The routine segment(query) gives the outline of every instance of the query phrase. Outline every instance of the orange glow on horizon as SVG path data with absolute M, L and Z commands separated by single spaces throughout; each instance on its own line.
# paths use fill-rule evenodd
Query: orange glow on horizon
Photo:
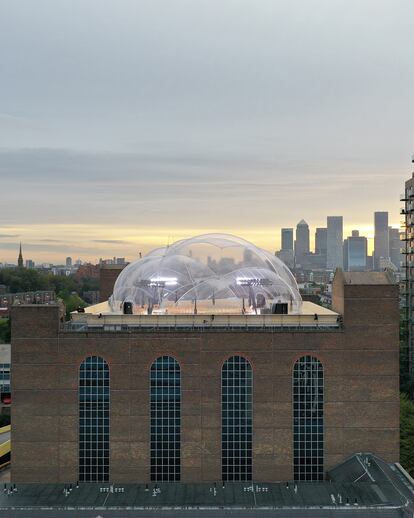
M 124 257 L 130 261 L 138 257 L 139 252 L 146 253 L 155 248 L 165 246 L 181 239 L 205 233 L 227 233 L 239 236 L 261 247 L 273 252 L 280 248 L 280 227 L 243 228 L 213 228 L 209 227 L 199 228 L 169 228 L 121 226 L 98 224 L 89 225 L 85 224 L 57 224 L 55 225 L 37 225 L 8 227 L 0 231 L 11 236 L 0 240 L 0 262 L 17 262 L 18 243 L 22 241 L 24 259 L 31 259 L 38 263 L 49 262 L 56 264 L 63 264 L 66 257 L 70 256 L 75 260 L 79 258 L 83 261 L 97 262 L 99 258 Z M 372 224 L 362 223 L 344 226 L 344 237 L 350 236 L 353 229 L 358 229 L 361 235 L 368 238 L 369 254 L 373 251 L 374 228 Z M 310 227 L 311 250 L 314 246 L 314 234 L 316 226 L 324 226 L 318 224 Z M 398 223 L 389 225 L 398 228 Z M 7 248 L 1 245 L 7 242 Z

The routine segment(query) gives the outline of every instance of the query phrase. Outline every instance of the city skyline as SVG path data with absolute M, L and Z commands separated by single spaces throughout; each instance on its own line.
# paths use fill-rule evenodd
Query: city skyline
M 278 228 L 295 225 L 303 217 L 313 226 L 324 226 L 325 214 L 342 214 L 347 235 L 354 229 L 371 233 L 373 211 L 389 210 L 391 223 L 398 226 L 401 186 L 410 172 L 413 130 L 410 110 L 414 80 L 412 61 L 414 4 L 403 0 L 397 8 L 386 0 L 372 0 L 349 7 L 341 2 L 317 0 L 301 5 L 265 0 L 253 6 L 251 1 L 139 1 L 108 2 L 71 0 L 23 2 L 0 5 L 0 56 L 2 67 L 0 106 L 0 174 L 1 184 L 0 253 L 2 260 L 12 260 L 17 241 L 26 243 L 27 256 L 55 260 L 73 249 L 76 256 L 93 259 L 103 255 L 135 256 L 137 245 L 145 250 L 202 232 L 228 232 L 242 236 L 272 251 L 279 247 Z
M 59 239 L 43 238 L 42 229 L 37 230 L 37 237 L 32 242 L 24 240 L 24 234 L 11 233 L 7 235 L 0 230 L 0 262 L 17 263 L 20 240 L 22 243 L 24 260 L 31 259 L 38 264 L 44 263 L 65 264 L 66 257 L 71 256 L 74 261 L 80 259 L 85 262 L 97 263 L 100 258 L 124 257 L 129 261 L 137 258 L 140 252 L 144 255 L 155 248 L 165 246 L 188 236 L 216 232 L 214 229 L 184 229 L 182 234 L 166 233 L 165 229 L 150 230 L 139 237 L 134 232 L 134 228 L 121 228 L 123 239 L 116 238 L 120 229 L 115 229 L 116 234 L 113 239 L 107 238 L 108 229 L 99 227 L 95 239 L 88 235 L 88 226 L 60 226 L 56 231 L 56 235 L 61 235 L 63 231 L 70 238 L 66 241 Z M 235 232 L 230 229 L 224 232 L 240 236 L 257 245 L 262 246 L 273 253 L 281 249 L 281 228 L 293 228 L 295 239 L 296 226 L 299 220 L 294 224 L 249 232 L 240 230 Z M 374 214 L 372 214 L 372 225 L 358 226 L 350 225 L 344 220 L 344 239 L 351 236 L 353 230 L 358 230 L 361 236 L 366 237 L 368 242 L 368 253 L 372 255 L 374 246 Z M 317 228 L 326 228 L 326 217 L 319 224 L 302 217 L 309 224 L 310 236 L 310 248 L 312 252 L 315 248 L 315 232 Z M 398 224 L 393 225 L 390 218 L 389 227 L 400 228 Z

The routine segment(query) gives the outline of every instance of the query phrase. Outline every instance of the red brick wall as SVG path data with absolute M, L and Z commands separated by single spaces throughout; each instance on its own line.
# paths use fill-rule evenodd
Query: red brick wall
M 398 302 L 394 286 L 385 286 L 371 298 L 369 288 L 344 287 L 345 329 L 337 332 L 280 332 L 270 333 L 233 332 L 189 333 L 180 332 L 150 333 L 56 333 L 58 314 L 53 307 L 13 308 L 12 366 L 13 414 L 12 428 L 13 454 L 12 478 L 14 482 L 72 482 L 77 480 L 78 444 L 78 368 L 87 355 L 102 355 L 110 365 L 111 377 L 111 480 L 118 482 L 149 481 L 149 370 L 152 362 L 160 355 L 173 355 L 180 364 L 182 375 L 182 482 L 216 481 L 221 479 L 221 368 L 224 361 L 233 354 L 243 355 L 251 362 L 253 370 L 254 445 L 253 478 L 260 482 L 292 479 L 292 371 L 295 361 L 304 354 L 313 354 L 323 362 L 325 377 L 325 468 L 329 469 L 355 452 L 372 451 L 389 462 L 399 459 L 399 415 Z
M 100 280 L 100 292 L 99 301 L 103 302 L 107 301 L 112 294 L 115 282 L 117 278 L 126 265 L 102 265 L 99 272 Z

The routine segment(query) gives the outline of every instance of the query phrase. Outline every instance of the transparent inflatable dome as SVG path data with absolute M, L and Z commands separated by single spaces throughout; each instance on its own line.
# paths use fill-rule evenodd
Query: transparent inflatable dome
M 139 314 L 260 314 L 274 312 L 275 304 L 283 304 L 290 314 L 300 312 L 302 302 L 295 279 L 289 269 L 277 257 L 245 240 L 231 235 L 221 234 L 205 234 L 188 239 L 180 240 L 165 248 L 155 249 L 144 257 L 128 265 L 119 275 L 109 302 L 112 311 Z

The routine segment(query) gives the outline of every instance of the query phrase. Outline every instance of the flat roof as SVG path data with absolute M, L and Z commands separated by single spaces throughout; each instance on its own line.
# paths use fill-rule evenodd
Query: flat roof
M 170 516 L 198 516 L 202 514 L 205 518 L 244 515 L 259 517 L 267 513 L 271 516 L 319 517 L 346 516 L 372 517 L 377 516 L 398 517 L 402 508 L 413 511 L 414 495 L 412 480 L 399 465 L 388 464 L 371 454 L 360 454 L 355 455 L 329 472 L 327 482 L 290 482 L 268 483 L 263 482 L 186 484 L 182 483 L 115 484 L 106 483 L 60 484 L 17 484 L 17 491 L 11 491 L 10 483 L 0 493 L 0 509 L 3 517 L 10 509 L 14 512 L 18 510 L 42 512 L 52 509 L 78 511 L 75 516 L 105 516 L 109 510 L 111 516 L 123 516 L 122 511 L 132 512 L 136 515 L 145 517 L 165 515 Z M 88 514 L 89 510 L 97 514 Z
M 344 284 L 367 285 L 383 285 L 396 284 L 396 282 L 392 275 L 388 272 L 384 271 L 382 272 L 343 272 Z
M 351 505 L 362 508 L 385 507 L 403 507 L 406 502 L 393 487 L 391 482 L 382 482 L 380 492 L 378 484 L 370 482 L 364 482 L 357 484 L 344 484 L 331 482 L 285 483 L 228 483 L 223 487 L 221 483 L 213 484 L 151 483 L 147 485 L 143 484 L 110 484 L 82 483 L 65 494 L 65 484 L 17 484 L 17 490 L 12 496 L 0 491 L 0 510 L 10 507 L 80 507 L 98 509 L 112 509 L 128 507 L 137 509 L 186 507 L 209 508 L 271 508 L 275 509 L 312 507 L 317 508 L 341 507 L 345 509 Z M 332 496 L 334 494 L 336 503 L 334 506 Z
M 101 269 L 106 269 L 121 270 L 126 267 L 129 263 L 115 264 L 106 264 L 106 263 L 99 265 L 100 270 Z
M 362 518 L 402 518 L 401 509 L 385 508 L 374 509 L 360 508 L 352 506 L 345 509 L 341 508 L 325 509 L 321 508 L 263 509 L 232 509 L 226 508 L 220 509 L 176 508 L 150 509 L 138 510 L 129 508 L 111 509 L 109 515 L 107 510 L 98 509 L 94 510 L 80 508 L 76 508 L 76 518 L 123 518 L 127 517 L 154 518 L 164 517 L 169 518 L 211 518 L 227 518 L 231 517 L 262 518 L 266 517 L 273 518 Z M 2 518 L 14 518 L 18 517 L 25 518 L 29 516 L 35 518 L 49 518 L 64 517 L 73 518 L 74 509 L 70 506 L 66 509 L 51 509 L 42 507 L 31 509 L 27 508 L 21 509 L 11 508 L 2 511 Z
M 213 315 L 203 314 L 125 314 L 111 312 L 107 302 L 85 308 L 85 312 L 72 312 L 70 322 L 65 323 L 64 329 L 68 331 L 93 331 L 106 330 L 110 331 L 133 330 L 156 330 L 160 329 L 179 330 L 256 330 L 267 331 L 273 329 L 289 330 L 296 329 L 313 329 L 326 330 L 341 329 L 339 314 L 333 311 L 313 303 L 304 301 L 301 313 L 279 314 L 217 314 Z
M 283 317 L 303 315 L 310 315 L 314 316 L 315 314 L 322 315 L 337 315 L 339 314 L 329 309 L 309 301 L 302 301 L 302 308 L 300 313 L 289 313 Z M 96 315 L 98 314 L 114 316 L 122 316 L 122 313 L 116 313 L 111 311 L 108 301 L 85 307 L 85 314 L 92 314 Z M 257 316 L 253 314 L 245 315 L 241 315 L 220 313 L 215 315 L 216 317 L 221 316 L 241 316 L 254 317 Z M 198 316 L 204 316 L 204 318 L 208 317 L 208 314 L 201 314 Z M 185 315 L 195 316 L 192 314 L 188 314 L 184 313 L 178 316 Z M 71 315 L 79 315 L 75 310 Z M 134 315 L 144 317 L 153 315 Z M 168 315 L 159 315 L 163 317 Z M 261 317 L 265 315 L 257 315 Z M 169 316 L 175 316 L 175 314 Z

